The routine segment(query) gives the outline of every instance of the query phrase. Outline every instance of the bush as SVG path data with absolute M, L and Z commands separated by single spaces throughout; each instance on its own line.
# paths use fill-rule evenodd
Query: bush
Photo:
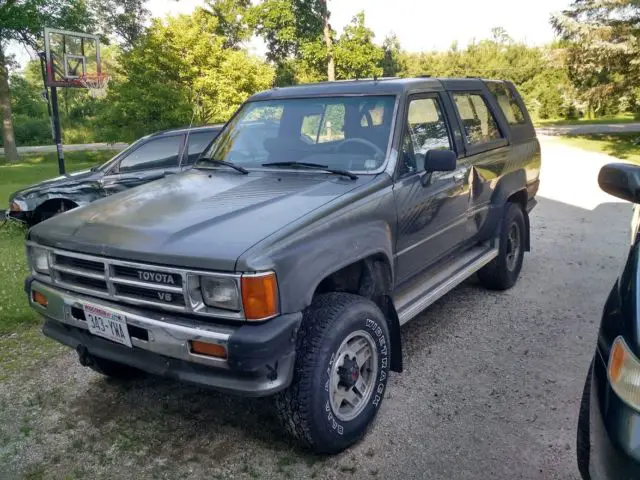
M 53 143 L 50 123 L 48 118 L 35 118 L 22 115 L 14 115 L 14 133 L 18 147 L 19 146 L 44 145 Z

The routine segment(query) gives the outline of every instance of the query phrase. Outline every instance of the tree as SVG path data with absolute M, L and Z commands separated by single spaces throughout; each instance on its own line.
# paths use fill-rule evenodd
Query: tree
M 277 66 L 277 84 L 282 85 L 295 82 L 301 79 L 332 78 L 336 75 L 333 56 L 333 32 L 329 22 L 330 14 L 326 0 L 265 0 L 251 8 L 249 15 L 250 24 L 258 35 L 263 38 L 267 46 L 267 58 Z
M 567 63 L 569 75 L 571 79 L 589 105 L 588 109 L 590 113 L 601 114 L 608 104 L 624 95 L 633 96 L 635 89 L 640 82 L 640 8 L 638 0 L 574 0 L 568 9 L 552 17 L 552 24 L 563 39 L 569 42 Z
M 344 32 L 336 43 L 334 51 L 336 63 L 337 77 L 341 79 L 374 77 L 381 76 L 383 72 L 381 65 L 384 59 L 384 53 L 383 49 L 373 43 L 374 34 L 372 30 L 366 27 L 365 22 L 365 16 L 364 12 L 360 12 L 353 18 L 351 23 L 345 27 Z
M 10 42 L 16 42 L 36 50 L 41 44 L 40 37 L 45 26 L 77 30 L 88 24 L 90 16 L 87 10 L 86 5 L 83 0 L 7 0 L 0 5 L 0 107 L 3 119 L 3 136 L 5 152 L 8 162 L 16 161 L 18 157 L 13 128 L 8 66 L 11 60 L 6 53 L 6 48 Z
M 90 5 L 93 16 L 96 20 L 98 28 L 104 37 L 115 37 L 116 40 L 124 49 L 131 48 L 144 32 L 148 21 L 150 17 L 150 11 L 145 7 L 146 0 L 91 0 Z
M 133 139 L 151 131 L 185 125 L 189 123 L 193 117 L 196 124 L 226 121 L 240 104 L 251 94 L 271 86 L 274 73 L 272 68 L 256 57 L 251 56 L 241 49 L 224 49 L 226 38 L 218 35 L 219 25 L 216 16 L 201 8 L 197 8 L 192 15 L 185 15 L 169 18 L 164 22 L 155 19 L 147 31 L 130 51 L 124 53 L 120 59 L 122 80 L 110 87 L 100 122 L 109 130 L 105 133 L 112 139 Z
M 225 38 L 224 45 L 225 48 L 240 48 L 243 42 L 249 39 L 251 35 L 251 31 L 247 18 L 249 9 L 251 6 L 251 0 L 207 0 L 208 11 L 216 17 L 218 24 L 216 34 Z
M 384 39 L 383 44 L 384 57 L 381 65 L 383 70 L 383 75 L 386 77 L 393 77 L 398 75 L 404 68 L 400 42 L 396 34 L 394 33 L 389 35 Z

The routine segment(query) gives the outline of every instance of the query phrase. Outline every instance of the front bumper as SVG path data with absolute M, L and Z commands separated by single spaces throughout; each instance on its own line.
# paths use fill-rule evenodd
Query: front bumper
M 283 315 L 261 324 L 221 325 L 194 319 L 184 316 L 172 315 L 144 309 L 132 308 L 53 287 L 29 278 L 25 285 L 31 306 L 47 319 L 42 330 L 45 335 L 73 348 L 85 347 L 91 355 L 126 364 L 150 373 L 177 379 L 223 391 L 251 396 L 263 396 L 277 392 L 287 387 L 291 382 L 295 357 L 296 336 L 302 317 L 301 313 Z M 82 310 L 83 301 L 106 307 L 126 317 L 132 348 L 115 343 L 90 334 Z M 225 346 L 228 353 L 227 360 L 191 353 L 189 345 L 189 340 L 198 340 Z M 48 305 L 44 307 L 32 301 L 34 291 L 47 297 Z
M 640 478 L 640 413 L 631 408 L 622 401 L 611 388 L 606 373 L 606 365 L 599 351 L 597 351 L 594 359 L 590 391 L 589 418 L 589 434 L 590 442 L 589 471 L 592 480 L 636 480 Z

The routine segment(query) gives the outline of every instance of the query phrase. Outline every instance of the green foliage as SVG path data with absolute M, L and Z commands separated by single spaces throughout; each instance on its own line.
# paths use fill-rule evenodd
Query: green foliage
M 112 84 L 100 115 L 100 124 L 104 125 L 107 138 L 115 140 L 131 140 L 152 131 L 189 124 L 193 116 L 195 124 L 201 124 L 225 121 L 250 94 L 270 87 L 273 80 L 273 69 L 260 60 L 241 50 L 224 48 L 225 39 L 217 34 L 218 22 L 217 17 L 198 7 L 191 16 L 184 15 L 168 18 L 166 24 L 156 19 L 134 48 L 123 54 L 120 60 L 120 74 L 123 79 Z
M 30 82 L 24 76 L 13 74 L 10 79 L 11 93 L 11 105 L 14 115 L 21 115 L 31 117 L 44 117 L 47 113 L 47 107 L 40 94 L 42 87 L 39 89 Z
M 340 79 L 363 78 L 382 76 L 383 72 L 382 63 L 384 59 L 384 50 L 373 43 L 374 32 L 365 26 L 365 12 L 360 12 L 353 18 L 351 23 L 344 28 L 344 32 L 336 43 L 334 49 L 334 56 L 336 64 L 336 77 Z
M 82 29 L 91 23 L 91 18 L 85 1 L 81 0 L 22 0 L 20 1 L 8 1 L 0 3 L 0 45 L 12 40 L 35 48 L 41 44 L 40 37 L 45 26 L 75 30 Z
M 143 35 L 145 28 L 145 24 L 150 17 L 150 11 L 145 7 L 146 0 L 91 0 L 89 4 L 94 19 L 95 17 L 97 29 L 94 26 L 93 31 L 99 31 L 104 38 L 115 37 L 119 44 L 126 48 L 130 48 Z
M 405 67 L 403 61 L 400 42 L 396 34 L 391 34 L 384 39 L 382 48 L 383 48 L 384 55 L 381 66 L 383 70 L 383 76 L 388 77 L 394 77 L 400 74 L 400 73 Z
M 243 42 L 249 39 L 251 35 L 251 30 L 248 23 L 248 11 L 251 4 L 250 0 L 207 0 L 208 10 L 216 17 L 218 24 L 215 33 L 224 38 L 224 48 L 239 48 Z
M 503 79 L 513 81 L 523 96 L 531 115 L 537 119 L 557 118 L 566 116 L 570 113 L 577 114 L 576 94 L 565 67 L 566 54 L 565 49 L 559 46 L 539 47 L 530 47 L 522 43 L 514 42 L 503 29 L 493 29 L 493 38 L 470 44 L 467 48 L 461 50 L 455 44 L 445 52 L 400 53 L 401 75 L 408 77 L 423 75 L 438 77 L 474 77 Z
M 16 114 L 14 117 L 14 134 L 18 145 L 45 145 L 53 143 L 50 122 L 46 116 L 35 117 L 31 117 L 24 115 Z
M 640 82 L 640 4 L 637 0 L 574 0 L 568 9 L 552 17 L 552 24 L 556 30 L 568 43 L 567 67 L 569 76 L 580 93 L 581 98 L 586 102 L 589 114 L 601 115 L 617 111 L 621 103 L 628 108 L 639 111 L 637 88 Z

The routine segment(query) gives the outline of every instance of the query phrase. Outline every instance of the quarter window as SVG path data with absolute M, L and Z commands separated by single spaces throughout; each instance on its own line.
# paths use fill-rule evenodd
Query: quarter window
M 526 120 L 524 114 L 513 93 L 504 83 L 491 82 L 486 84 L 489 90 L 494 96 L 501 109 L 510 125 L 526 124 Z
M 454 94 L 455 104 L 463 124 L 465 137 L 468 144 L 475 145 L 486 143 L 502 138 L 501 134 L 496 121 L 493 115 L 489 109 L 484 98 L 479 94 L 462 93 L 464 94 Z
M 135 150 L 121 161 L 119 168 L 119 172 L 125 172 L 151 169 L 170 168 L 178 167 L 178 155 L 183 135 L 174 135 L 150 140 Z
M 188 165 L 192 165 L 200 156 L 204 150 L 213 140 L 217 132 L 209 131 L 204 132 L 192 132 L 188 134 L 188 155 L 186 163 Z
M 410 101 L 408 113 L 407 124 L 402 147 L 402 174 L 417 172 L 424 168 L 424 159 L 428 150 L 450 149 L 452 148 L 445 118 L 438 100 L 434 98 L 421 98 Z

